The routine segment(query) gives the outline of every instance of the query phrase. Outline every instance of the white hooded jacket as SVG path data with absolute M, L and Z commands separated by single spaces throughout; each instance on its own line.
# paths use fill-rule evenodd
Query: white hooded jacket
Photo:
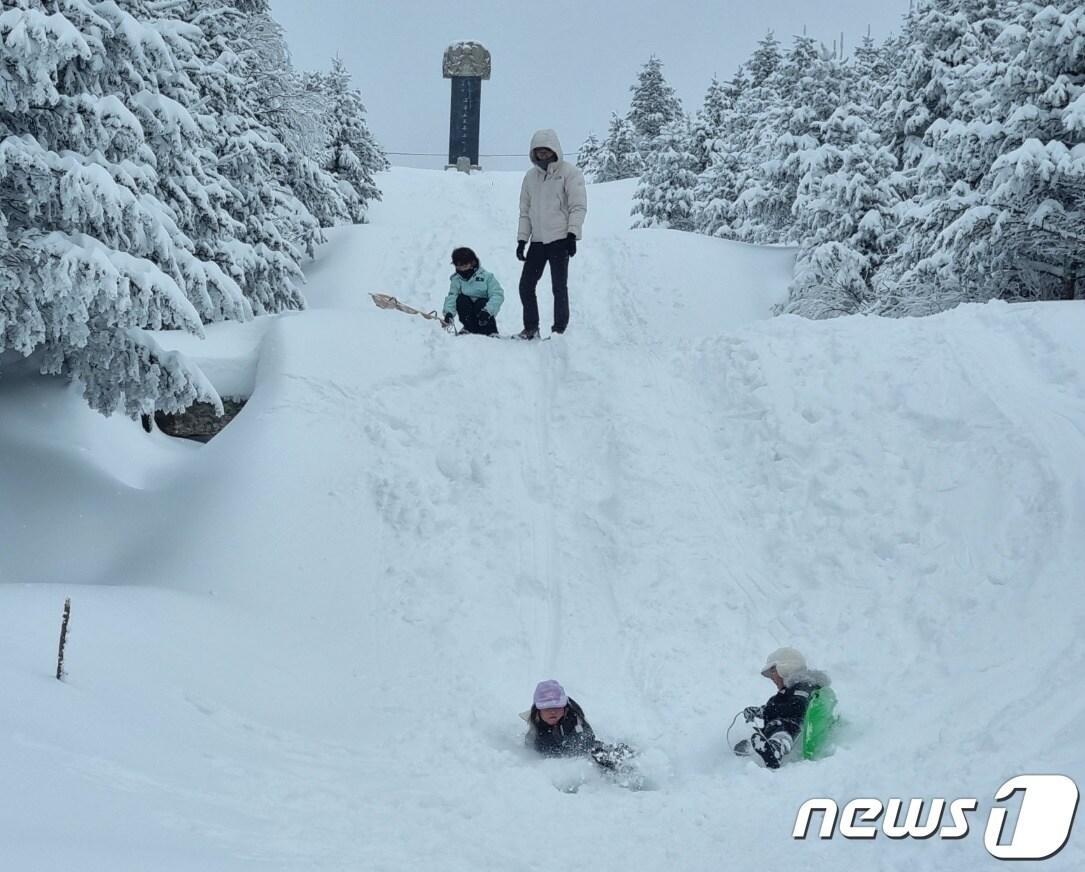
M 572 232 L 580 240 L 587 207 L 587 200 L 584 175 L 574 164 L 564 161 L 562 149 L 556 133 L 550 129 L 541 129 L 533 135 L 528 155 L 534 165 L 525 175 L 521 188 L 518 240 L 547 243 L 566 238 Z M 550 148 L 558 159 L 545 168 L 534 160 L 534 150 L 540 147 Z

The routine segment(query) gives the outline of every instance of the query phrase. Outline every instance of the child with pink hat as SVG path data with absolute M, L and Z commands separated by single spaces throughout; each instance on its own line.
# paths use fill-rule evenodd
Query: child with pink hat
M 558 681 L 551 679 L 540 682 L 535 688 L 532 708 L 521 716 L 531 725 L 525 741 L 539 753 L 548 757 L 590 756 L 601 769 L 623 772 L 636 752 L 626 744 L 607 745 L 597 739 L 580 706 L 569 696 Z
M 533 704 L 526 718 L 531 728 L 527 740 L 539 753 L 549 757 L 578 756 L 589 754 L 596 743 L 594 733 L 581 708 L 574 700 L 570 699 L 560 683 L 553 679 L 540 682 L 534 691 Z

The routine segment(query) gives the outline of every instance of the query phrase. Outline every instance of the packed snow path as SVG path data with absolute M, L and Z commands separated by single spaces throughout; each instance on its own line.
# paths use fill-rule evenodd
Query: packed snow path
M 626 231 L 630 186 L 593 186 L 584 241 L 571 269 L 572 322 L 566 336 L 538 344 L 449 336 L 425 320 L 374 308 L 367 293 L 384 291 L 424 310 L 441 306 L 454 246 L 471 245 L 506 288 L 501 331 L 520 328 L 514 243 L 518 175 L 396 171 L 381 178 L 386 197 L 366 227 L 338 229 L 310 271 L 310 311 L 212 331 L 207 344 L 186 342 L 221 389 L 249 378 L 256 387 L 247 409 L 207 447 L 185 446 L 86 411 L 72 391 L 9 371 L 0 382 L 0 669 L 5 785 L 0 835 L 10 867 L 29 870 L 549 869 L 563 856 L 586 869 L 986 869 L 982 830 L 995 788 L 1024 771 L 1085 775 L 1080 729 L 1085 617 L 1085 315 L 1080 304 L 967 307 L 929 320 L 809 322 L 768 316 L 786 290 L 792 254 L 663 231 Z M 847 722 L 835 757 L 771 773 L 730 755 L 722 735 L 735 712 L 769 696 L 758 669 L 767 650 L 792 643 L 833 676 Z M 591 777 L 575 796 L 554 789 L 582 775 L 580 764 L 540 761 L 523 751 L 521 712 L 541 678 L 560 678 L 602 736 L 642 747 L 657 789 L 633 794 Z M 811 797 L 978 797 L 982 804 L 966 840 L 792 841 L 798 805 Z M 67 683 L 49 678 L 64 595 L 74 603 Z M 1046 869 L 1082 868 L 1080 835 Z M 550 306 L 547 275 L 539 285 L 545 333 Z

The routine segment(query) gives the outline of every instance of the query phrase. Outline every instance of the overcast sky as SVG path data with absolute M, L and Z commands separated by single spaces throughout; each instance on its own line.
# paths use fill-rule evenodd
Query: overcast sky
M 441 77 L 441 61 L 446 46 L 462 39 L 482 42 L 492 54 L 493 76 L 482 84 L 481 153 L 520 154 L 523 158 L 481 158 L 483 168 L 512 169 L 524 166 L 530 135 L 539 127 L 556 128 L 567 155 L 572 156 L 590 131 L 605 134 L 611 111 L 627 112 L 632 82 L 651 53 L 660 56 L 666 76 L 689 110 L 699 107 L 713 74 L 728 80 L 769 28 L 785 48 L 805 24 L 809 33 L 830 47 L 842 30 L 848 54 L 868 29 L 878 41 L 898 29 L 909 0 L 548 0 L 532 3 L 486 0 L 271 0 L 274 16 L 284 28 L 296 67 L 306 70 L 326 70 L 334 54 L 342 56 L 367 106 L 371 129 L 387 151 L 448 153 L 450 82 Z M 411 158 L 391 155 L 393 164 L 437 167 L 445 164 L 445 157 Z

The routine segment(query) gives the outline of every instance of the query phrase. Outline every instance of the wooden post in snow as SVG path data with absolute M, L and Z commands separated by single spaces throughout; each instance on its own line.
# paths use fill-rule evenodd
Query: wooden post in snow
M 64 606 L 63 616 L 59 644 L 56 676 L 57 680 L 62 680 L 65 673 L 63 668 L 64 660 L 64 655 L 70 615 L 70 598 L 66 598 Z

